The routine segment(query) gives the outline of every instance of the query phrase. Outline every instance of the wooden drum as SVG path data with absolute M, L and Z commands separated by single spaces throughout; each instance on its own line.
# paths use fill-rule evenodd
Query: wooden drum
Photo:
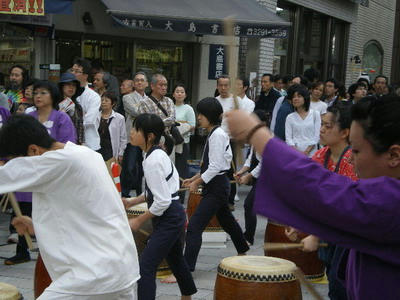
M 187 212 L 188 219 L 192 218 L 191 217 L 195 212 L 202 198 L 202 193 L 203 192 L 199 191 L 195 193 L 191 192 L 188 199 Z M 218 221 L 216 217 L 217 216 L 213 216 L 206 228 L 205 231 L 213 232 L 218 231 L 223 231 L 223 230 Z
M 294 262 L 304 273 L 307 279 L 312 280 L 319 280 L 324 277 L 325 269 L 322 261 L 318 257 L 317 251 L 313 252 L 305 252 L 300 249 L 290 249 L 286 250 L 268 251 L 270 252 L 265 251 L 265 255 L 268 256 L 278 257 L 284 259 Z M 285 234 L 285 226 L 274 222 L 268 221 L 265 234 L 265 242 L 288 243 L 292 243 Z M 309 234 L 300 233 L 298 237 L 302 239 Z
M 218 272 L 214 292 L 214 300 L 234 300 L 241 299 L 264 300 L 302 300 L 301 286 L 293 271 L 296 267 L 294 263 L 283 259 L 261 256 L 235 256 L 223 259 L 218 267 Z
M 21 295 L 16 287 L 12 285 L 6 283 L 0 282 L 0 299 L 3 300 L 19 300 L 23 299 L 22 295 Z
M 140 228 L 142 231 L 133 232 L 133 234 L 138 253 L 139 257 L 143 251 L 146 246 L 149 236 L 153 231 L 151 220 L 147 220 Z M 127 212 L 128 218 L 134 218 L 148 211 L 148 207 L 146 202 L 133 206 L 126 210 Z M 162 278 L 172 274 L 172 273 L 166 261 L 167 260 L 163 260 L 157 270 L 157 277 Z M 144 233 L 148 233 L 148 235 Z

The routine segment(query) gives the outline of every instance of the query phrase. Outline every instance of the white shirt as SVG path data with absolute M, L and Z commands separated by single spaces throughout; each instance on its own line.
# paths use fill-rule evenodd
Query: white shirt
M 273 111 L 271 120 L 270 129 L 273 133 L 275 128 L 276 123 L 277 113 L 278 113 L 281 106 L 285 98 L 285 96 L 281 96 L 283 97 L 278 98 L 275 104 Z
M 100 108 L 101 100 L 100 96 L 87 85 L 84 91 L 77 99 L 78 103 L 82 106 L 83 114 L 83 121 L 85 137 L 85 145 L 94 150 L 100 150 L 100 137 L 98 131 L 98 124 L 97 120 L 98 114 Z
M 319 142 L 319 136 L 320 132 L 321 122 L 320 114 L 316 111 L 310 109 L 304 121 L 297 112 L 293 112 L 287 116 L 285 126 L 285 135 L 287 144 L 296 148 L 301 151 L 305 151 L 308 146 L 314 145 L 316 146 Z M 317 147 L 314 147 L 309 156 L 311 157 L 317 149 Z
M 246 93 L 242 99 L 239 95 L 238 98 L 240 106 L 240 108 L 248 112 L 248 113 L 252 113 L 254 110 L 255 106 L 255 102 L 248 98 Z
M 83 295 L 94 295 L 114 292 L 126 289 L 139 279 L 139 268 L 136 248 L 123 204 L 105 165 L 101 155 L 86 147 L 67 142 L 63 149 L 46 152 L 39 156 L 14 158 L 0 169 L 0 194 L 15 191 L 33 192 L 32 218 L 40 253 L 52 280 L 47 290 L 60 293 Z
M 209 150 L 208 154 L 209 160 L 209 165 L 207 169 L 201 176 L 202 179 L 206 184 L 212 179 L 223 171 L 229 170 L 233 155 L 231 150 L 229 137 L 221 127 L 217 127 L 208 139 Z
M 262 157 L 256 152 L 256 157 L 258 161 L 258 163 L 256 167 L 250 172 L 253 178 L 258 178 L 261 170 L 262 161 Z M 254 147 L 252 146 L 250 150 L 250 152 L 244 164 L 244 166 L 250 168 L 251 164 L 251 160 L 254 152 Z
M 196 119 L 195 114 L 193 109 L 190 105 L 186 104 L 182 104 L 184 105 L 175 105 L 176 115 L 176 120 L 177 122 L 181 122 L 183 121 L 188 123 L 191 127 L 195 127 L 196 125 Z M 180 131 L 184 139 L 184 143 L 189 143 L 190 141 L 191 130 L 190 129 L 183 134 L 180 127 L 184 127 L 182 125 L 177 127 Z
M 160 216 L 169 208 L 171 201 L 179 199 L 179 195 L 173 198 L 170 196 L 179 190 L 179 176 L 177 170 L 164 150 L 156 149 L 146 158 L 146 153 L 144 153 L 143 167 L 145 180 L 148 187 L 153 195 L 153 202 L 149 210 L 153 215 Z M 166 178 L 171 172 L 173 168 L 173 175 L 167 182 Z
M 125 118 L 120 114 L 114 111 L 113 110 L 109 118 L 112 118 L 108 128 L 109 130 L 111 143 L 112 147 L 113 157 L 117 159 L 119 156 L 123 156 L 124 151 L 127 145 L 127 134 L 126 129 Z M 101 113 L 99 110 L 98 114 L 98 118 L 97 122 L 100 123 L 101 117 Z
M 228 98 L 223 98 L 220 96 L 216 97 L 216 98 L 220 103 L 221 104 L 223 109 L 223 113 L 225 113 L 235 109 L 235 104 L 232 96 L 231 96 Z M 228 135 L 230 134 L 228 126 L 225 117 L 223 117 L 221 125 L 221 127 Z M 241 98 L 239 97 L 237 97 L 239 105 L 239 109 L 246 110 L 242 101 L 241 103 Z
M 310 108 L 314 110 L 319 112 L 320 114 L 321 115 L 326 113 L 327 111 L 328 106 L 325 102 L 321 101 L 316 102 L 312 101 L 310 101 Z

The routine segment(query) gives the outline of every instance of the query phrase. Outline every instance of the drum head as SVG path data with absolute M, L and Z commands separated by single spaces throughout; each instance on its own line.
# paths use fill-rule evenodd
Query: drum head
M 133 215 L 137 216 L 142 214 L 148 211 L 148 207 L 147 202 L 143 202 L 143 203 L 138 204 L 129 208 L 126 210 L 128 214 L 129 215 Z
M 218 274 L 225 277 L 242 281 L 259 282 L 287 282 L 296 280 L 294 273 L 296 266 L 294 263 L 283 259 L 273 257 L 257 256 L 236 256 L 223 259 L 218 267 Z
M 17 300 L 21 299 L 21 296 L 17 288 L 12 285 L 0 282 L 0 299 L 3 300 Z

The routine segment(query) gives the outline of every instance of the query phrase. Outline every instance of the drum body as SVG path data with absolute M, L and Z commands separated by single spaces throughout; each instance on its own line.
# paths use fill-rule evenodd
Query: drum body
M 202 194 L 200 190 L 199 192 L 191 192 L 188 199 L 187 212 L 188 219 L 192 218 L 191 217 L 195 212 L 202 198 Z M 208 232 L 217 231 L 223 231 L 223 230 L 218 221 L 216 217 L 217 216 L 213 216 L 206 228 L 205 231 L 210 231 Z
M 49 275 L 41 257 L 39 253 L 35 267 L 34 278 L 34 296 L 36 300 L 51 283 L 52 281 Z
M 288 260 L 293 262 L 302 270 L 308 280 L 318 280 L 324 278 L 325 269 L 322 261 L 318 257 L 317 251 L 313 252 L 305 252 L 299 249 L 291 249 L 287 250 L 271 251 L 267 252 L 265 249 L 265 255 L 268 256 L 277 257 Z M 265 242 L 292 243 L 285 234 L 285 226 L 274 222 L 268 221 L 265 234 Z M 302 239 L 309 234 L 302 233 L 298 236 Z
M 214 300 L 234 300 L 241 299 L 264 300 L 302 300 L 301 287 L 293 272 L 296 267 L 294 263 L 283 259 L 261 256 L 236 256 L 226 258 L 222 260 L 218 267 L 218 272 L 214 290 Z
M 138 254 L 140 258 L 140 256 L 146 246 L 149 236 L 152 232 L 153 228 L 152 225 L 151 220 L 147 220 L 140 228 L 142 231 L 133 232 L 133 234 Z M 148 211 L 147 203 L 141 203 L 128 209 L 127 208 L 127 212 L 128 218 L 134 218 Z M 165 259 L 164 259 L 160 265 L 157 270 L 157 277 L 160 278 L 170 275 L 172 273 Z M 144 233 L 149 233 L 147 234 Z
M 21 295 L 16 287 L 10 284 L 0 282 L 0 299 L 3 300 L 19 300 L 23 299 L 22 295 Z

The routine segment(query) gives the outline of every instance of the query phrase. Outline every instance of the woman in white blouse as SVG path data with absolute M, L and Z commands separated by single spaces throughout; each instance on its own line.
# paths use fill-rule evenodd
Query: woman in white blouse
M 295 112 L 288 115 L 285 125 L 285 129 L 286 143 L 310 157 L 316 152 L 319 139 L 319 135 L 321 123 L 320 112 L 310 109 L 310 95 L 305 86 L 300 86 L 297 88 L 292 90 L 288 96 L 294 106 Z
M 327 111 L 328 106 L 325 102 L 321 101 L 321 98 L 323 94 L 324 88 L 324 83 L 322 82 L 314 82 L 311 87 L 310 104 L 310 108 L 319 112 L 320 114 L 321 115 L 326 113 Z

